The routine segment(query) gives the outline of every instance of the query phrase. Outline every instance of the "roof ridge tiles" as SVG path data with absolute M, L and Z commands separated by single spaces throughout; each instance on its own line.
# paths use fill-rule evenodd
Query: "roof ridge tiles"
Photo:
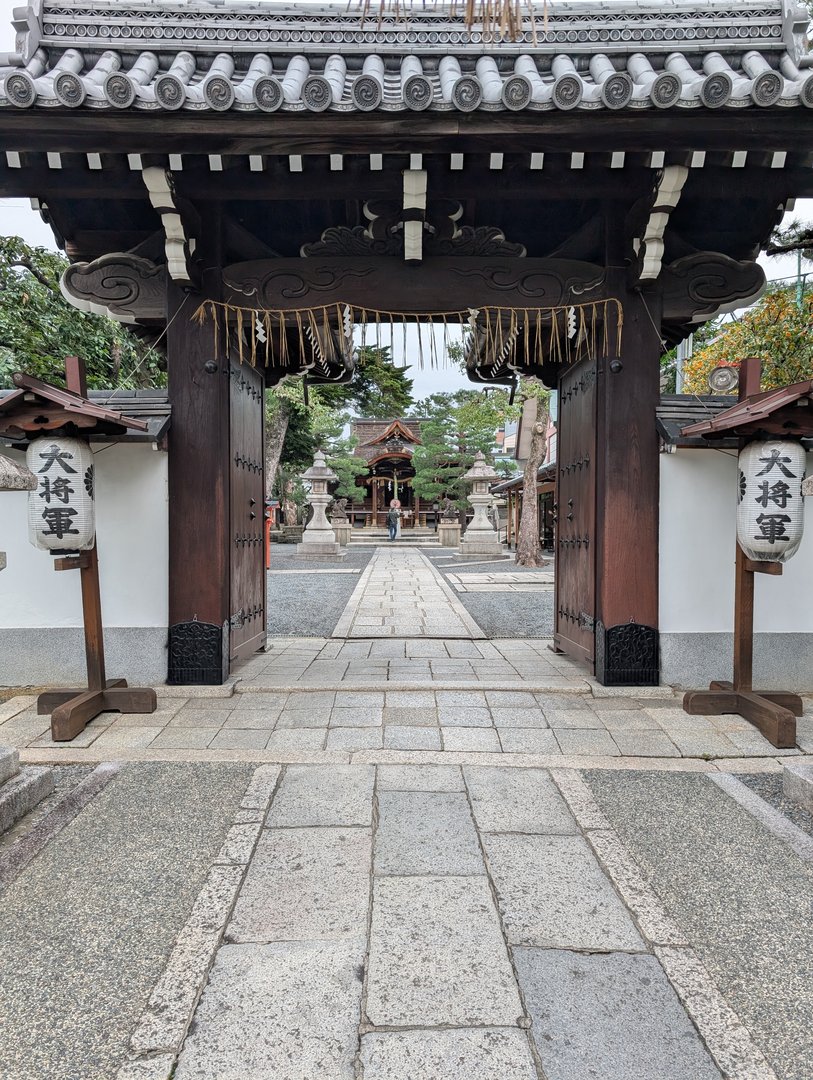
M 591 109 L 799 105 L 813 108 L 813 74 L 803 69 L 802 41 L 805 25 L 792 0 L 630 0 L 614 3 L 554 5 L 546 27 L 526 25 L 518 41 L 492 40 L 445 9 L 363 20 L 345 8 L 275 7 L 253 3 L 160 3 L 112 0 L 43 0 L 15 18 L 20 53 L 4 58 L 10 67 L 0 88 L 0 106 L 106 109 L 284 111 L 460 110 Z M 557 89 L 559 70 L 567 70 L 568 86 Z

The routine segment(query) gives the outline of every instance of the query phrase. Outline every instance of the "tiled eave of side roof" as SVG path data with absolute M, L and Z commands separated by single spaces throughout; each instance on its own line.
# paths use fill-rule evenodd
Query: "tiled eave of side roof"
M 514 41 L 493 40 L 443 11 L 361 21 L 359 15 L 336 9 L 271 7 L 267 5 L 88 2 L 40 0 L 17 19 L 18 51 L 2 74 L 0 106 L 255 112 L 336 111 L 610 110 L 813 105 L 813 76 L 801 51 L 807 16 L 790 0 L 634 3 L 552 6 L 546 30 L 541 16 Z
M 90 390 L 87 397 L 94 403 L 127 417 L 144 421 L 147 425 L 147 430 L 127 429 L 115 435 L 99 434 L 91 434 L 89 438 L 91 442 L 122 442 L 126 444 L 158 442 L 167 433 L 171 420 L 171 407 L 166 389 L 157 388 L 144 390 Z M 0 390 L 0 400 L 14 393 L 14 390 Z

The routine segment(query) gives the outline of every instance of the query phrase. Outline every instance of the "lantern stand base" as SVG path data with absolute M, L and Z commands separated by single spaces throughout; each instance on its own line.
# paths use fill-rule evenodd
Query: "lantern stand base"
M 683 697 L 683 710 L 690 715 L 711 715 L 738 714 L 755 726 L 776 749 L 790 749 L 796 746 L 796 717 L 803 715 L 803 703 L 798 695 L 783 692 L 734 690 L 732 683 L 716 681 L 711 683 L 708 691 L 689 691 Z
M 790 749 L 796 746 L 796 717 L 803 715 L 803 701 L 794 693 L 752 690 L 753 641 L 754 575 L 758 573 L 781 577 L 783 567 L 781 563 L 751 561 L 737 544 L 736 549 L 734 643 L 734 681 L 712 681 L 708 691 L 689 691 L 683 696 L 683 710 L 692 715 L 711 715 L 738 714 L 755 726 L 776 749 Z
M 51 736 L 54 741 L 70 741 L 83 731 L 87 724 L 102 712 L 113 711 L 132 713 L 153 713 L 158 705 L 156 691 L 151 688 L 128 688 L 125 680 L 107 680 L 103 690 L 84 690 L 71 689 L 47 691 L 39 696 L 37 702 L 37 714 L 51 714 Z
M 157 692 L 151 688 L 129 688 L 125 679 L 106 679 L 97 549 L 95 545 L 87 551 L 53 560 L 55 571 L 80 570 L 88 686 L 86 690 L 74 688 L 44 691 L 37 699 L 38 715 L 51 714 L 51 735 L 53 742 L 70 741 L 82 732 L 87 724 L 102 712 L 111 711 L 134 713 L 153 713 L 157 707 Z

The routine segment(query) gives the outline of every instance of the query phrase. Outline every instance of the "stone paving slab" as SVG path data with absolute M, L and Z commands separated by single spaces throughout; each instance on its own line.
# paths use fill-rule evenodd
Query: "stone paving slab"
M 377 875 L 461 875 L 484 874 L 485 869 L 476 832 L 465 794 L 461 792 L 446 793 L 402 791 L 380 791 L 378 795 L 379 818 L 375 848 L 375 871 Z
M 453 766 L 423 765 L 412 765 L 396 766 L 382 765 L 377 770 L 377 783 L 379 792 L 392 790 L 409 791 L 429 791 L 444 792 L 464 790 L 463 778 L 460 768 Z
M 489 767 L 465 767 L 464 774 L 477 827 L 483 832 L 518 833 L 574 833 L 578 831 L 575 821 L 547 773 L 541 770 L 526 770 L 518 771 Z
M 532 1020 L 531 1033 L 548 1080 L 585 1080 L 591 1076 L 605 1080 L 721 1080 L 721 1076 L 688 1018 L 657 960 L 649 955 L 583 955 L 563 950 L 515 949 L 514 956 L 520 982 Z
M 317 941 L 268 944 L 227 945 L 220 949 L 196 1013 L 195 1023 L 180 1056 L 174 1080 L 297 1080 L 355 1080 L 354 1060 L 361 994 L 361 953 L 358 943 Z
M 363 573 L 333 632 L 335 638 L 425 637 L 430 638 L 484 638 L 484 633 L 458 600 L 442 576 L 416 548 L 401 548 L 394 550 L 379 546 Z
M 135 981 L 126 989 L 148 1006 L 130 1037 L 131 1055 L 109 1068 L 55 1074 L 55 1080 L 167 1080 L 188 1027 L 177 1076 L 204 1080 L 810 1080 L 785 1062 L 774 1073 L 693 950 L 696 921 L 715 925 L 716 908 L 707 901 L 723 880 L 728 889 L 718 899 L 728 918 L 740 920 L 751 935 L 750 889 L 754 875 L 769 908 L 764 941 L 736 938 L 741 924 L 720 921 L 724 963 L 713 970 L 728 997 L 749 1004 L 748 1024 L 764 1043 L 767 1021 L 753 1022 L 774 1005 L 781 1045 L 808 1060 L 810 990 L 805 896 L 809 902 L 813 871 L 793 878 L 770 833 L 747 857 L 764 860 L 743 884 L 730 872 L 739 839 L 728 828 L 731 799 L 707 805 L 698 795 L 699 776 L 609 772 L 609 788 L 646 838 L 674 815 L 676 827 L 717 846 L 712 887 L 686 878 L 680 842 L 662 874 L 691 916 L 681 911 L 670 919 L 658 895 L 670 896 L 634 842 L 631 854 L 590 792 L 602 776 L 593 770 L 588 783 L 558 755 L 554 775 L 533 766 L 532 756 L 457 767 L 435 752 L 378 768 L 340 765 L 254 768 L 220 847 L 210 849 L 208 877 L 152 991 Z M 137 826 L 124 835 L 131 847 L 143 842 L 148 859 L 164 858 L 165 830 L 160 805 L 138 803 Z M 124 910 L 129 919 L 128 880 L 115 872 L 99 906 L 109 928 L 111 913 Z M 63 993 L 63 974 L 38 983 L 44 1016 Z M 87 811 L 54 835 L 28 873 L 67 842 Z M 666 769 L 720 771 L 714 763 L 664 759 Z M 692 1056 L 704 1042 L 719 1064 L 710 1073 Z M 88 1022 L 107 1016 L 104 979 Z M 41 1080 L 52 1075 L 37 1066 L 13 1080 Z M 728 971 L 727 957 L 748 957 L 751 967 Z M 756 826 L 749 800 L 733 806 Z M 773 894 L 761 878 L 775 870 L 780 878 Z M 670 780 L 681 799 L 664 798 L 662 781 Z M 187 781 L 184 796 L 195 801 L 201 784 Z M 171 870 L 163 887 L 178 892 L 179 880 Z M 375 878 L 371 878 L 371 847 L 377 832 Z M 147 894 L 155 920 L 165 909 Z M 686 865 L 705 856 L 686 849 Z M 217 941 L 224 940 L 205 985 Z
M 582 836 L 484 834 L 483 839 L 489 870 L 496 888 L 507 939 L 511 944 L 585 950 L 620 950 L 643 951 L 645 946 L 629 915 Z
M 361 1080 L 537 1080 L 538 1076 L 525 1032 L 503 1028 L 484 1028 L 441 1031 L 414 1031 L 365 1034 L 361 1041 Z
M 288 768 L 273 803 L 267 819 L 268 827 L 341 826 L 370 826 L 372 822 L 372 800 L 374 780 L 374 769 L 370 767 L 334 766 L 305 766 L 295 765 Z
M 227 940 L 233 943 L 351 939 L 365 942 L 372 841 L 369 829 L 315 828 L 266 829 L 259 842 L 227 931 Z
M 403 1027 L 422 1026 L 515 1026 L 523 1011 L 493 899 L 485 877 L 397 878 L 380 878 L 375 881 L 367 981 L 366 1013 L 371 1024 Z

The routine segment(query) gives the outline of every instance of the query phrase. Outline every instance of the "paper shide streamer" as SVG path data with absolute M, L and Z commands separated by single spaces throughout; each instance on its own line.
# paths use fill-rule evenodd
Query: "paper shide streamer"
M 326 305 L 295 309 L 259 309 L 211 300 L 204 301 L 192 317 L 201 325 L 211 321 L 216 359 L 223 348 L 224 334 L 232 331 L 240 361 L 269 368 L 299 369 L 302 356 L 312 356 L 315 372 L 329 378 L 335 366 L 352 366 L 353 327 L 361 327 L 363 347 L 372 333 L 376 347 L 395 340 L 396 326 L 405 334 L 407 323 L 418 325 L 418 366 L 440 367 L 448 362 L 449 332 L 455 330 L 462 335 L 467 353 L 467 365 L 494 374 L 499 368 L 521 366 L 521 361 L 566 366 L 583 357 L 605 355 L 620 351 L 624 309 L 616 298 L 587 303 L 528 308 L 489 306 L 448 311 L 419 313 L 392 312 L 338 302 Z M 420 330 L 425 326 L 432 331 L 426 348 Z M 439 335 L 444 349 L 437 348 Z

